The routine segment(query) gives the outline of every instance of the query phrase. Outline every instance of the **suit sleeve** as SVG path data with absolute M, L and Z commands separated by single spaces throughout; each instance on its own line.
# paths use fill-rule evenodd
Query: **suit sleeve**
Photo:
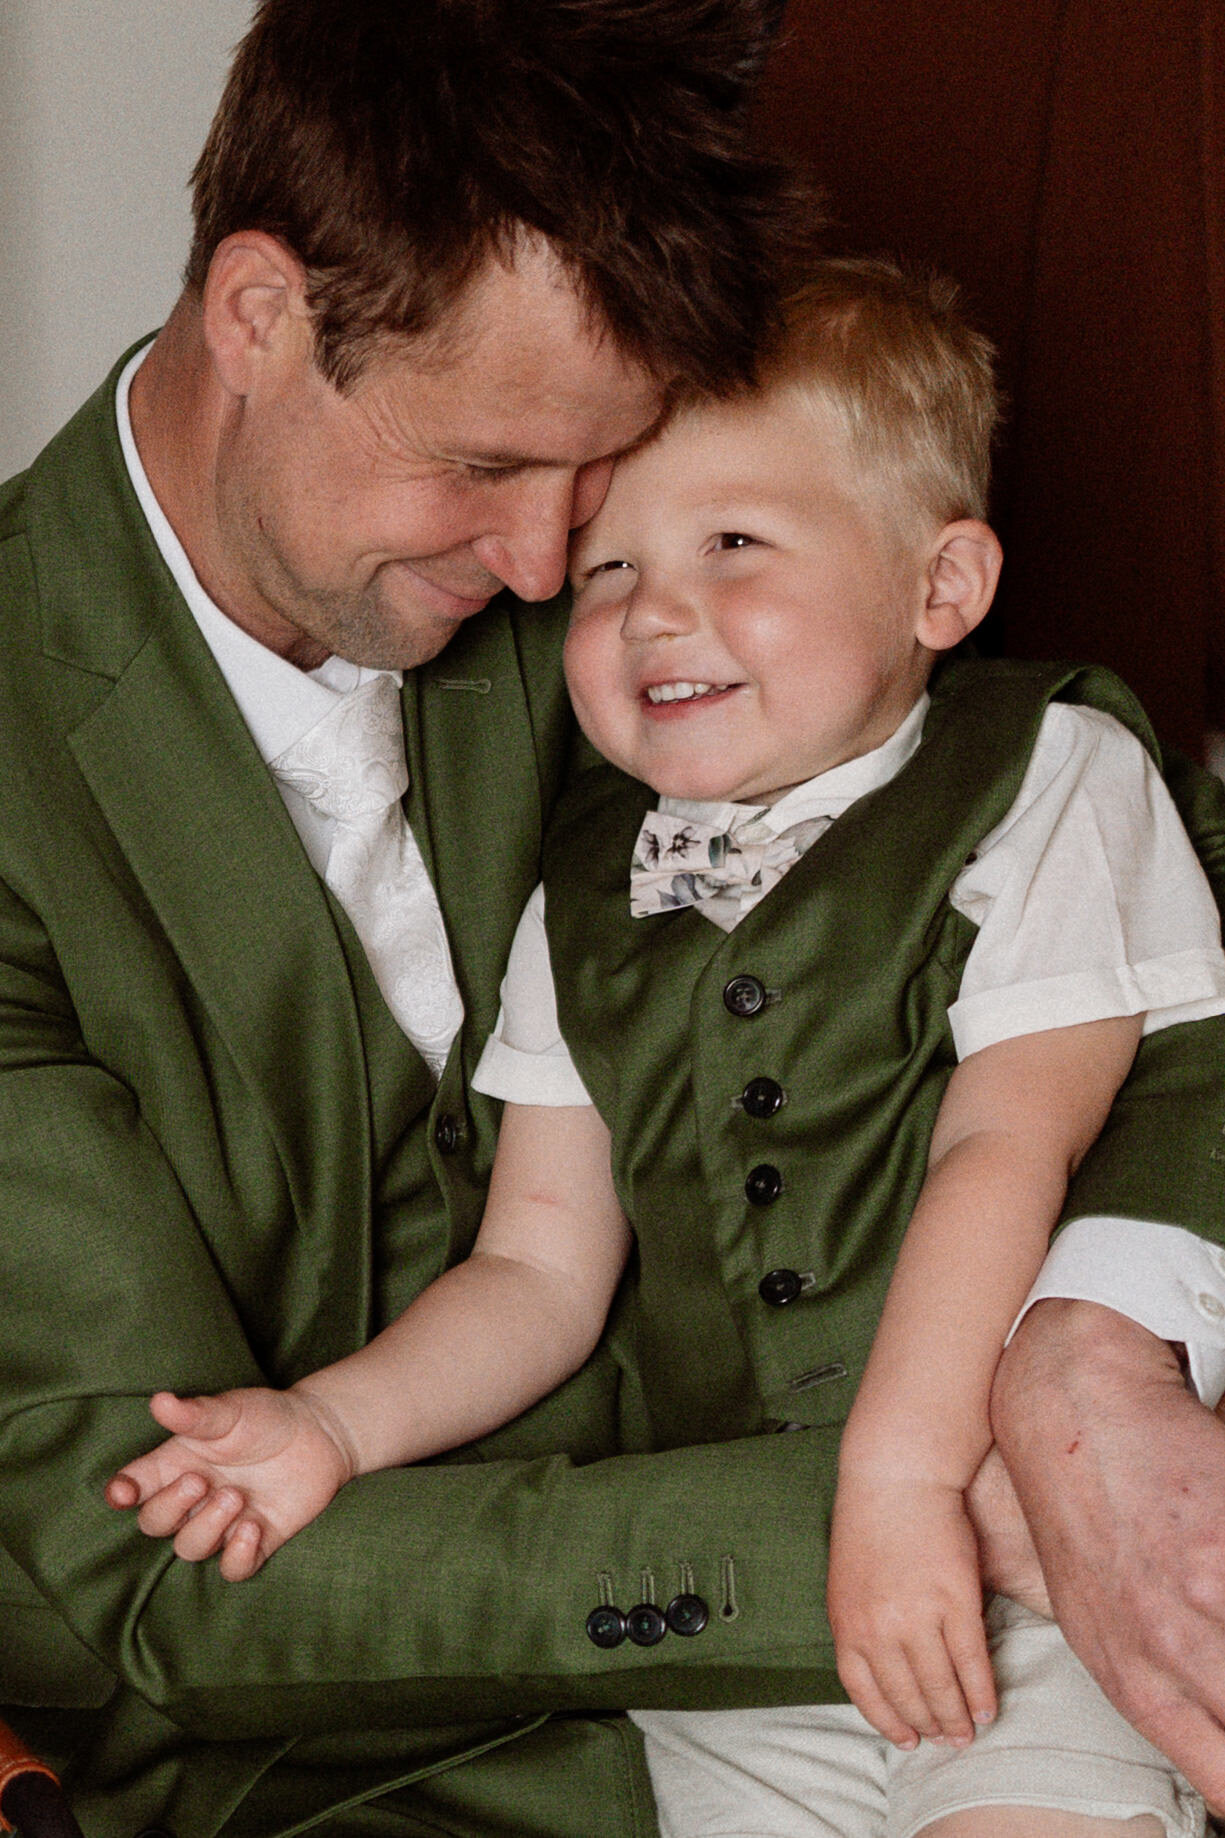
M 346 1488 L 325 1514 L 248 1584 L 225 1585 L 213 1564 L 187 1566 L 102 1501 L 110 1471 L 155 1438 L 145 1399 L 159 1383 L 192 1390 L 208 1372 L 254 1382 L 261 1373 L 233 1300 L 172 1170 L 128 1089 L 86 1055 L 57 965 L 38 923 L 13 895 L 0 891 L 0 1111 L 5 1219 L 0 1287 L 0 1516 L 6 1550 L 90 1655 L 186 1729 L 206 1737 L 275 1737 L 354 1726 L 397 1726 L 558 1709 L 805 1699 L 838 1693 L 822 1608 L 826 1519 L 814 1502 L 828 1494 L 835 1448 L 818 1432 L 575 1465 L 561 1453 L 528 1460 L 461 1460 L 370 1476 Z M 662 1607 L 679 1592 L 703 1596 L 711 1616 L 702 1634 L 602 1650 L 585 1635 L 586 1617 L 603 1598 L 626 1610 L 652 1594 Z M 567 1413 L 581 1408 L 591 1376 L 547 1403 L 564 1447 Z

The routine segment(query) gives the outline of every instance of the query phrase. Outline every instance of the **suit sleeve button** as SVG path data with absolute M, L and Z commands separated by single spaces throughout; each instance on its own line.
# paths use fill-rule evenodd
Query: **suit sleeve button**
M 627 1632 L 627 1620 L 620 1610 L 612 1606 L 601 1605 L 590 1612 L 586 1620 L 585 1628 L 588 1639 L 599 1648 L 610 1649 L 622 1644 Z
M 684 1593 L 677 1596 L 670 1602 L 666 1611 L 667 1625 L 675 1634 L 686 1637 L 692 1637 L 701 1633 L 708 1624 L 709 1612 L 706 1602 L 695 1594 Z
M 750 1080 L 741 1094 L 740 1102 L 747 1115 L 755 1119 L 763 1120 L 773 1117 L 784 1103 L 785 1095 L 783 1089 L 774 1079 L 762 1076 Z
M 668 1624 L 660 1610 L 652 1604 L 642 1603 L 628 1611 L 625 1618 L 625 1627 L 628 1637 L 636 1646 L 649 1647 L 658 1644 L 666 1635 Z
M 751 1170 L 745 1181 L 745 1194 L 751 1204 L 762 1207 L 772 1204 L 783 1192 L 783 1181 L 780 1171 L 772 1165 L 762 1163 Z
M 758 1014 L 766 1004 L 767 993 L 760 979 L 750 974 L 742 974 L 734 977 L 724 987 L 722 999 L 727 1010 L 737 1018 L 750 1018 Z

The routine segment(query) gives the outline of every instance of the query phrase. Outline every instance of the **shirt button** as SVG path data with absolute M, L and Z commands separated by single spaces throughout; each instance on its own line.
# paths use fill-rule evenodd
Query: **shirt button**
M 436 1121 L 434 1132 L 435 1145 L 443 1155 L 454 1154 L 459 1144 L 461 1129 L 459 1123 L 455 1116 L 449 1113 L 443 1113 Z
M 779 1268 L 769 1272 L 759 1281 L 758 1290 L 759 1296 L 768 1305 L 774 1308 L 782 1308 L 794 1302 L 802 1292 L 804 1287 L 800 1274 L 792 1269 Z
M 762 1076 L 750 1080 L 741 1094 L 741 1104 L 746 1113 L 754 1119 L 763 1120 L 773 1117 L 783 1105 L 785 1098 L 784 1090 L 774 1079 Z
M 772 1204 L 783 1192 L 783 1181 L 780 1171 L 772 1165 L 760 1164 L 751 1170 L 745 1181 L 745 1194 L 751 1204 L 762 1207 Z
M 729 1012 L 739 1018 L 750 1018 L 758 1014 L 766 1004 L 767 995 L 763 983 L 753 975 L 743 974 L 730 979 L 723 991 L 723 1002 Z
M 706 1602 L 696 1594 L 684 1593 L 674 1598 L 669 1604 L 666 1611 L 666 1623 L 673 1633 L 685 1637 L 692 1637 L 701 1633 L 709 1622 L 709 1611 Z
M 665 1636 L 668 1626 L 664 1616 L 654 1604 L 642 1603 L 628 1611 L 625 1617 L 626 1633 L 631 1642 L 638 1646 L 649 1647 L 658 1644 Z
M 1200 1310 L 1209 1319 L 1218 1320 L 1225 1316 L 1225 1304 L 1215 1295 L 1210 1292 L 1201 1292 L 1197 1299 Z
M 620 1645 L 627 1635 L 626 1617 L 615 1607 L 602 1605 L 591 1611 L 586 1620 L 585 1629 L 587 1636 L 592 1643 L 601 1648 L 610 1649 Z

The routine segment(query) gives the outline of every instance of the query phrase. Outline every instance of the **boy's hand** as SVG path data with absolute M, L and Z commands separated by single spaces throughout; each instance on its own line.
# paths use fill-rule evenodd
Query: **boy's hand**
M 158 1424 L 173 1433 L 167 1442 L 124 1466 L 108 1483 L 104 1495 L 114 1508 L 139 1507 L 139 1528 L 150 1537 L 173 1537 L 176 1555 L 193 1562 L 220 1553 L 220 1571 L 227 1580 L 243 1580 L 253 1575 L 278 1547 L 319 1514 L 354 1471 L 351 1457 L 338 1430 L 304 1392 L 249 1388 L 207 1397 L 181 1399 L 170 1393 L 156 1393 L 149 1405 Z
M 930 1482 L 882 1480 L 843 1471 L 836 1494 L 827 1598 L 841 1681 L 860 1712 L 883 1736 L 905 1750 L 916 1746 L 920 1736 L 961 1746 L 971 1742 L 975 1725 L 992 1721 L 997 1702 L 982 1620 L 982 1594 L 975 1537 L 958 1490 Z

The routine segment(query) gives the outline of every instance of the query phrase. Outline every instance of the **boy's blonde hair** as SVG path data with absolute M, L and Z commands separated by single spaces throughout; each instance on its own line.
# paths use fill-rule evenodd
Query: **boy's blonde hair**
M 764 387 L 790 389 L 819 412 L 832 413 L 867 481 L 883 491 L 889 516 L 904 529 L 921 519 L 937 523 L 987 516 L 992 441 L 1001 416 L 992 344 L 958 315 L 956 284 L 940 276 L 906 271 L 886 259 L 829 258 L 814 265 L 786 303 L 784 336 L 763 367 Z

